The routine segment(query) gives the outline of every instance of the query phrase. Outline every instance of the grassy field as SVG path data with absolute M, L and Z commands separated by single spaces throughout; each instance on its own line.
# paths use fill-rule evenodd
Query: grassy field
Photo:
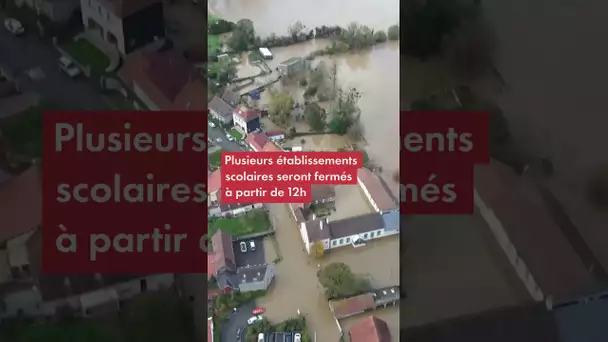
M 208 234 L 211 236 L 220 229 L 225 232 L 233 236 L 241 236 L 270 230 L 270 222 L 266 211 L 262 210 L 252 210 L 245 215 L 234 218 L 222 218 L 209 221 L 209 229 Z
M 216 51 L 220 50 L 220 39 L 218 35 L 208 35 L 208 50 L 210 53 Z M 212 14 L 208 14 L 208 25 L 214 24 L 216 22 L 220 19 L 218 16 Z
M 229 134 L 235 138 L 238 141 L 242 140 L 244 138 L 242 134 L 237 130 L 234 128 L 229 131 Z
M 221 150 L 209 154 L 208 157 L 208 164 L 212 165 L 213 166 L 220 167 L 221 165 L 221 153 L 222 151 Z

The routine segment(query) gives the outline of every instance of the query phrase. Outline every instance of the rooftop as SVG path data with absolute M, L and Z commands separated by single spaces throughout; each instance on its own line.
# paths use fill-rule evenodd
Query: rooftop
M 332 301 L 329 302 L 330 307 L 336 318 L 339 319 L 345 318 L 365 311 L 371 309 L 375 308 L 374 298 L 371 293 L 368 293 L 360 295 L 340 300 Z
M 260 113 L 259 110 L 248 108 L 242 105 L 240 105 L 234 110 L 234 114 L 241 117 L 246 122 L 250 121 L 259 117 L 260 117 Z
M 359 168 L 357 174 L 359 184 L 366 189 L 373 203 L 377 206 L 380 211 L 386 211 L 398 208 L 396 200 L 382 179 L 372 171 L 366 168 Z
M 208 181 L 207 188 L 209 193 L 213 193 L 221 189 L 221 169 L 217 169 L 217 170 L 208 175 Z
M 256 131 L 248 134 L 246 138 L 246 142 L 251 146 L 258 151 L 262 151 L 264 147 L 269 141 L 269 140 L 266 134 L 260 131 Z
M 334 187 L 334 186 L 326 184 L 313 184 L 311 187 L 311 192 L 312 200 L 313 202 L 318 201 L 326 200 L 330 199 L 334 199 L 336 194 Z
M 346 237 L 358 234 L 366 233 L 370 231 L 384 228 L 384 221 L 379 213 L 371 213 L 335 221 L 328 222 L 329 229 L 331 233 L 331 238 L 334 239 Z
M 209 109 L 214 111 L 224 117 L 232 118 L 233 108 L 232 106 L 220 98 L 221 97 L 214 96 L 210 102 L 209 103 Z
M 219 229 L 211 238 L 211 244 L 213 256 L 212 263 L 216 272 L 216 274 L 224 269 L 232 271 L 236 271 L 235 258 L 232 240 L 231 236 Z
M 240 267 L 237 270 L 237 275 L 239 279 L 240 283 L 246 283 L 259 282 L 263 280 L 269 268 L 274 267 L 271 263 L 267 265 L 252 266 Z
M 386 322 L 374 316 L 370 316 L 360 320 L 352 326 L 349 333 L 350 335 L 350 342 L 391 342 L 391 335 L 388 326 Z
M 321 218 L 316 219 L 304 222 L 304 226 L 308 236 L 309 242 L 312 243 L 319 241 L 325 240 L 331 238 L 331 233 L 325 219 Z

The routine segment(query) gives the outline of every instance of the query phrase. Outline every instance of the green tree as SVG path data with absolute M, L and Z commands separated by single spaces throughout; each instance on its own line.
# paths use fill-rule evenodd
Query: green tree
M 272 95 L 269 104 L 269 115 L 272 121 L 280 125 L 288 123 L 293 109 L 294 101 L 290 95 L 286 93 L 276 93 Z
M 334 105 L 331 112 L 330 131 L 337 134 L 346 134 L 349 128 L 358 121 L 361 113 L 360 109 L 358 106 L 358 102 L 362 95 L 354 88 L 350 88 L 346 90 L 338 89 Z
M 314 257 L 319 259 L 323 257 L 325 252 L 325 248 L 322 242 L 321 241 L 317 241 L 313 243 L 311 247 L 311 253 L 313 256 Z
M 328 300 L 341 299 L 361 294 L 370 290 L 369 284 L 363 279 L 354 274 L 350 268 L 345 263 L 330 263 L 320 269 L 317 273 L 318 280 L 325 289 L 325 295 Z
M 374 34 L 374 40 L 376 43 L 380 43 L 388 41 L 387 40 L 387 35 L 384 31 L 380 30 L 381 31 L 376 31 Z
M 231 37 L 228 41 L 228 46 L 234 50 L 239 52 L 248 50 L 254 45 L 255 41 L 255 33 L 254 26 L 252 21 L 248 19 L 240 19 L 234 27 L 233 32 Z
M 393 25 L 389 27 L 387 33 L 388 39 L 392 41 L 399 40 L 400 32 L 400 30 L 399 25 Z
M 317 102 L 314 102 L 307 105 L 304 111 L 304 116 L 311 129 L 316 132 L 321 132 L 325 130 L 326 124 L 326 113 L 324 109 L 318 106 Z

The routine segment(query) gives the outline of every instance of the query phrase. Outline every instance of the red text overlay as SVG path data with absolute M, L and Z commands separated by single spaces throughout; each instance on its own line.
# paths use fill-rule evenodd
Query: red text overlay
M 311 185 L 316 184 L 357 184 L 357 169 L 362 168 L 362 152 L 223 152 L 222 157 L 222 183 L 221 202 L 226 203 L 308 203 L 312 202 L 311 193 Z
M 481 111 L 410 111 L 401 113 L 400 128 L 400 190 L 401 212 L 408 214 L 470 214 L 474 212 L 473 180 L 475 164 L 488 163 L 490 158 L 489 143 L 489 113 Z
M 46 112 L 43 117 L 43 271 L 53 273 L 206 273 L 205 253 L 207 248 L 207 196 L 206 192 L 207 172 L 207 113 L 189 112 Z

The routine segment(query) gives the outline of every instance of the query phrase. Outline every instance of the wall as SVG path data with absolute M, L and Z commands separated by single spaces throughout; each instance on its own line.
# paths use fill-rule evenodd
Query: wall
M 238 115 L 234 113 L 233 114 L 233 119 L 234 125 L 240 127 L 243 131 L 247 131 L 247 123 Z
M 539 288 L 524 262 L 518 255 L 515 246 L 511 243 L 509 238 L 500 221 L 489 207 L 487 207 L 475 189 L 474 194 L 474 198 L 475 204 L 478 209 L 480 214 L 484 218 L 491 230 L 498 243 L 505 253 L 509 261 L 515 270 L 518 276 L 528 290 L 532 298 L 537 301 L 544 301 L 544 295 Z
M 380 211 L 379 208 L 375 202 L 372 198 L 368 190 L 365 186 L 363 182 L 361 182 L 358 178 L 358 183 L 361 188 L 365 194 L 367 199 L 377 213 L 378 212 Z
M 121 54 L 125 54 L 125 46 L 122 19 L 117 16 L 113 13 L 102 6 L 100 2 L 96 0 L 80 0 L 83 22 L 86 27 L 89 18 L 93 19 L 98 25 L 102 26 L 104 30 L 103 34 L 103 38 L 107 40 L 107 36 L 106 35 L 109 30 L 116 38 L 117 42 L 116 43 L 117 47 Z
M 396 233 L 387 234 L 384 229 L 378 229 L 366 233 L 360 234 L 355 234 L 350 236 L 337 239 L 331 239 L 331 248 L 337 248 L 345 246 L 352 244 L 352 241 L 358 237 L 366 241 L 372 240 L 391 235 L 393 235 Z M 374 235 L 373 237 L 371 236 L 372 232 Z M 368 233 L 367 237 L 364 236 Z
M 32 288 L 7 294 L 3 299 L 5 310 L 0 307 L 0 318 L 5 318 L 17 316 L 20 310 L 25 316 L 35 316 L 40 315 L 42 308 L 42 298 L 39 292 Z
M 137 97 L 143 102 L 145 106 L 147 106 L 149 110 L 154 111 L 159 111 L 160 109 L 148 96 L 142 88 L 140 88 L 138 84 L 134 81 L 133 82 L 133 90 Z
M 305 247 L 308 254 L 310 254 L 310 251 L 311 243 L 308 238 L 307 232 L 305 228 L 304 222 L 301 222 L 300 225 L 300 234 Z

